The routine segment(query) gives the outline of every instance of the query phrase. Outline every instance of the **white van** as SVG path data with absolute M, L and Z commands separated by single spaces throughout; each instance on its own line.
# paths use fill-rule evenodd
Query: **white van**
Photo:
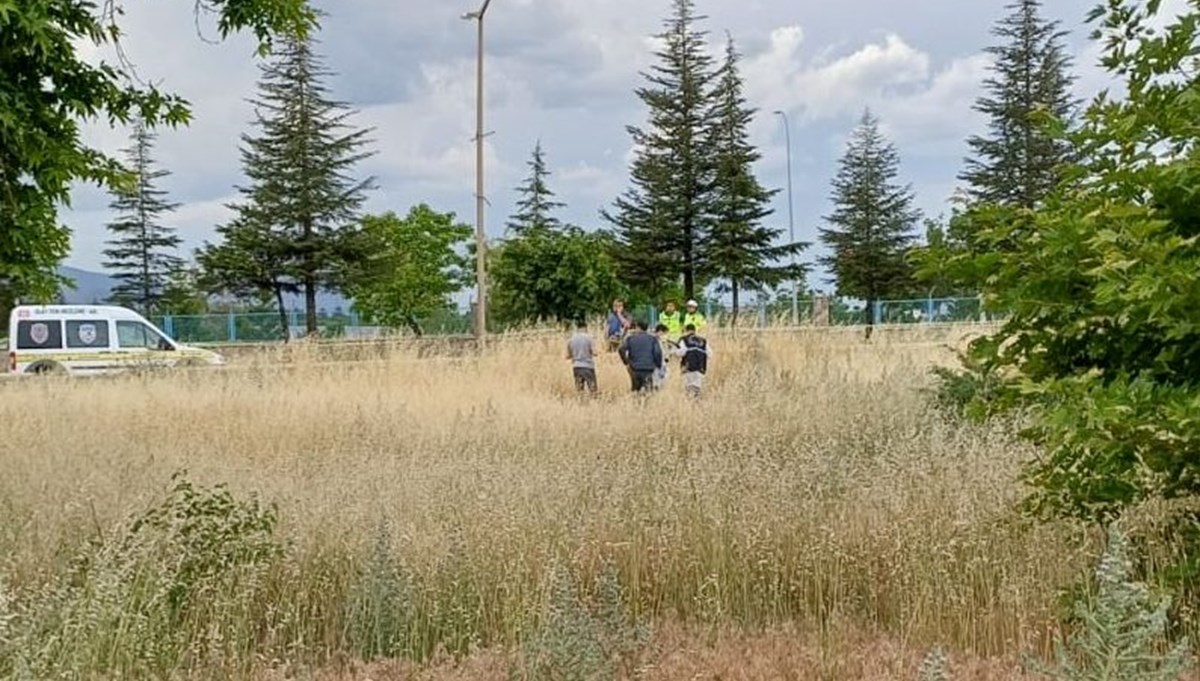
M 207 350 L 178 344 L 136 312 L 123 307 L 107 306 L 48 305 L 44 306 L 18 306 L 11 311 L 9 326 L 7 372 L 13 374 L 37 374 L 48 373 L 93 374 L 152 367 L 221 365 L 225 362 L 219 354 Z

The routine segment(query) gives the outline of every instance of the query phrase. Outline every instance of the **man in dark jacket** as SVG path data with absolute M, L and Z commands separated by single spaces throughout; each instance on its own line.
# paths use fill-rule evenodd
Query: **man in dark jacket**
M 708 361 L 712 354 L 707 340 L 697 335 L 695 325 L 688 323 L 685 327 L 685 334 L 681 339 L 676 354 L 682 357 L 681 361 L 683 377 L 686 392 L 690 397 L 697 398 L 701 395 L 708 366 Z
M 649 391 L 653 389 L 653 376 L 663 362 L 662 345 L 657 337 L 647 333 L 648 324 L 640 319 L 635 326 L 635 330 L 625 337 L 618 349 L 619 356 L 630 372 L 633 392 Z

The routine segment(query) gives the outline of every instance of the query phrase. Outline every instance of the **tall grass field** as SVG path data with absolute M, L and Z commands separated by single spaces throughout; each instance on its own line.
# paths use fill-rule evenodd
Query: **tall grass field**
M 1102 538 L 1078 524 L 1031 522 L 1021 515 L 1020 465 L 1035 453 L 1017 439 L 1014 425 L 970 426 L 947 420 L 929 405 L 930 366 L 949 363 L 967 328 L 876 333 L 870 342 L 851 332 L 713 334 L 713 366 L 702 400 L 686 399 L 675 367 L 668 391 L 643 399 L 628 394 L 628 378 L 614 355 L 600 357 L 598 398 L 575 397 L 563 337 L 496 339 L 480 355 L 456 356 L 399 349 L 366 362 L 329 362 L 316 358 L 240 357 L 225 370 L 96 379 L 14 381 L 0 384 L 0 679 L 229 678 L 914 678 L 924 653 L 937 645 L 961 668 L 982 678 L 1018 678 L 1014 660 L 1045 653 L 1063 618 L 1062 596 L 1091 570 Z

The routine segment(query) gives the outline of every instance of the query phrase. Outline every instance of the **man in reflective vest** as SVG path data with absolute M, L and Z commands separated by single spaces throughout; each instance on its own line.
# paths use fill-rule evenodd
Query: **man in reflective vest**
M 702 391 L 707 370 L 708 360 L 712 353 L 707 340 L 697 335 L 697 328 L 692 324 L 686 324 L 685 332 L 675 353 L 682 357 L 681 362 L 684 386 L 688 396 L 695 398 L 699 397 Z
M 702 332 L 707 324 L 704 315 L 698 311 L 698 302 L 694 300 L 689 300 L 686 304 L 686 310 L 682 320 L 682 324 L 685 328 L 689 325 L 694 326 L 696 332 Z
M 684 323 L 683 316 L 678 310 L 674 301 L 667 301 L 664 306 L 664 310 L 659 314 L 658 324 L 666 327 L 665 337 L 669 342 L 674 343 L 678 342 L 683 332 Z

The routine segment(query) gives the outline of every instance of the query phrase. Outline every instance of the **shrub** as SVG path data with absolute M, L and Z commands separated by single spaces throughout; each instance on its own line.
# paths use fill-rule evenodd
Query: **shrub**
M 967 399 L 976 411 L 1031 406 L 1034 426 L 1024 433 L 1045 452 L 1025 472 L 1035 491 L 1028 506 L 1043 516 L 1071 516 L 1104 523 L 1145 500 L 1200 496 L 1200 326 L 1195 323 L 1200 292 L 1200 214 L 1195 197 L 1200 181 L 1200 155 L 1194 143 L 1200 124 L 1200 75 L 1191 66 L 1200 43 L 1200 24 L 1193 13 L 1160 23 L 1161 2 L 1133 3 L 1110 0 L 1091 13 L 1107 70 L 1123 79 L 1128 95 L 1118 102 L 1102 94 L 1088 107 L 1079 130 L 1066 134 L 1080 160 L 1063 184 L 1035 210 L 977 210 L 971 219 L 979 249 L 960 257 L 986 280 L 985 303 L 1010 315 L 998 334 L 972 343 L 968 369 L 985 367 L 1006 377 L 997 394 L 980 378 L 944 373 L 940 397 L 951 406 Z
M 409 574 L 393 557 L 390 531 L 385 521 L 381 522 L 377 530 L 376 541 L 369 561 L 360 575 L 357 586 L 351 594 L 346 617 L 348 642 L 352 651 L 364 660 L 393 656 L 407 651 L 412 602 L 412 583 Z
M 1033 665 L 1037 670 L 1053 679 L 1064 681 L 1175 681 L 1191 668 L 1193 661 L 1187 643 L 1182 641 L 1173 644 L 1167 640 L 1169 597 L 1155 598 L 1146 584 L 1134 580 L 1134 570 L 1129 541 L 1115 525 L 1109 531 L 1107 547 L 1095 572 L 1096 592 L 1092 599 L 1081 600 L 1076 606 L 1074 631 L 1068 638 L 1056 640 L 1054 665 Z
M 196 488 L 181 475 L 175 475 L 173 488 L 162 502 L 80 553 L 66 574 L 59 575 L 34 594 L 16 615 L 0 610 L 0 619 L 13 643 L 6 648 L 0 645 L 0 671 L 22 678 L 162 677 L 185 668 L 213 672 L 229 666 L 249 665 L 253 658 L 255 597 L 270 567 L 283 551 L 273 538 L 276 521 L 275 508 L 262 506 L 256 499 L 238 500 L 222 485 L 211 489 Z
M 513 675 L 525 681 L 597 681 L 616 678 L 621 665 L 629 663 L 649 638 L 648 629 L 639 623 L 631 623 L 625 614 L 623 592 L 615 570 L 609 566 L 602 574 L 597 585 L 597 605 L 591 610 L 581 600 L 574 580 L 566 569 L 558 569 L 553 574 L 550 585 L 550 597 L 545 618 L 538 630 L 525 644 L 522 656 L 523 667 Z
M 950 681 L 950 677 L 948 665 L 948 660 L 943 650 L 939 647 L 935 647 L 929 651 L 923 659 L 918 671 L 918 681 Z

